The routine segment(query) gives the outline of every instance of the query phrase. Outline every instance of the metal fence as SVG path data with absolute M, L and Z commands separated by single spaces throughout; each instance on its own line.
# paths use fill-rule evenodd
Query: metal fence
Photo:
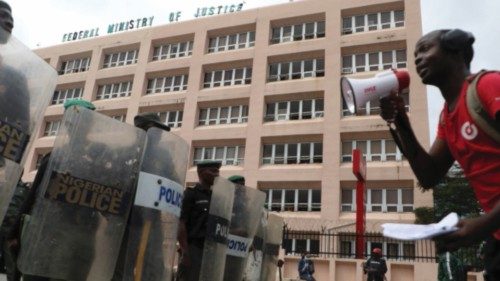
M 311 255 L 325 258 L 355 258 L 355 248 L 356 234 L 352 232 L 320 232 L 298 231 L 289 229 L 285 227 L 283 233 L 283 241 L 282 245 L 287 255 L 300 255 L 307 250 Z M 364 257 L 368 258 L 371 252 L 374 248 L 378 248 L 382 249 L 383 257 L 389 261 L 431 262 L 438 262 L 438 257 L 435 242 L 431 240 L 405 241 L 388 238 L 383 236 L 379 233 L 365 233 L 364 237 L 365 241 L 365 248 Z M 478 253 L 479 247 L 476 245 L 471 247 L 461 249 L 454 253 L 464 264 L 470 270 L 480 271 L 483 265 Z

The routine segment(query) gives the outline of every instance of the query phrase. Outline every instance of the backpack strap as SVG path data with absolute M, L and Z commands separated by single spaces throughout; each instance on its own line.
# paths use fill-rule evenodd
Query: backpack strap
M 475 75 L 470 82 L 467 90 L 466 97 L 467 109 L 473 120 L 482 130 L 484 132 L 498 143 L 500 143 L 500 123 L 496 122 L 490 117 L 484 108 L 482 103 L 478 96 L 477 89 L 477 84 L 479 80 L 484 74 L 490 73 L 493 71 L 487 71 L 483 70 Z

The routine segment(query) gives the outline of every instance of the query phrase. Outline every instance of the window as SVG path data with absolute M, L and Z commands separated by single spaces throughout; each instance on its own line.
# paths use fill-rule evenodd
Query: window
M 285 255 L 295 254 L 299 255 L 306 251 L 308 251 L 310 254 L 317 255 L 319 254 L 320 246 L 320 237 L 318 233 L 308 232 L 301 232 L 287 231 L 284 236 L 282 246 L 285 251 Z
M 206 160 L 211 160 L 220 161 L 224 165 L 243 165 L 244 158 L 244 154 L 245 146 L 223 146 L 221 147 L 198 147 L 194 149 L 194 161 L 193 165 L 195 165 L 199 162 Z
M 221 107 L 211 108 L 201 108 L 199 112 L 199 126 L 214 125 L 225 124 L 246 123 L 248 120 L 248 105 L 238 105 L 236 106 Z
M 123 115 L 115 115 L 109 116 L 113 119 L 117 120 L 121 122 L 125 122 L 126 120 L 126 116 L 125 114 Z
M 313 142 L 309 143 L 302 143 L 280 144 L 263 144 L 263 153 L 262 164 L 301 164 L 322 163 L 322 143 L 316 143 Z
M 59 72 L 60 75 L 72 73 L 83 72 L 88 70 L 90 65 L 90 57 L 84 57 L 86 58 L 81 58 L 70 60 L 62 61 Z
M 392 188 L 380 189 L 368 188 L 366 195 L 366 211 L 369 212 L 413 212 L 413 188 Z M 354 212 L 356 209 L 356 193 L 355 189 L 349 188 L 342 188 L 341 201 L 341 212 Z
M 132 81 L 126 81 L 128 82 L 124 82 L 109 84 L 102 85 L 98 87 L 97 95 L 96 96 L 96 100 L 110 99 L 124 97 L 129 97 L 131 94 L 132 85 Z
M 271 43 L 274 44 L 287 42 L 294 41 L 298 41 L 325 37 L 325 21 L 314 22 L 302 23 L 294 25 L 276 27 L 272 29 L 272 33 Z
M 400 27 L 404 26 L 404 22 L 405 18 L 404 11 L 402 10 L 398 10 L 400 11 L 394 11 L 394 19 L 395 27 Z
M 375 99 L 375 100 L 367 102 L 366 104 L 361 106 L 357 111 L 357 115 L 379 115 L 380 111 L 380 103 L 378 99 Z M 400 96 L 402 96 L 405 103 L 406 112 L 409 112 L 409 94 L 407 93 L 400 93 Z M 343 108 L 342 109 L 342 116 L 344 117 L 353 115 L 348 109 L 346 104 L 344 100 L 342 99 Z
M 70 89 L 60 90 L 55 91 L 51 102 L 52 105 L 60 104 L 64 104 L 67 100 L 76 99 L 81 99 L 83 94 L 83 88 L 74 88 Z
M 402 27 L 405 25 L 405 18 L 403 10 L 395 10 L 397 11 L 392 11 L 375 13 L 359 15 L 343 17 L 342 20 L 342 33 L 343 35 L 362 32 L 372 31 L 391 28 Z
M 171 59 L 190 56 L 192 55 L 193 41 L 187 41 L 181 42 L 171 43 L 154 47 L 152 60 L 155 61 L 162 60 Z
M 317 212 L 321 211 L 321 189 L 266 189 L 261 191 L 266 192 L 266 199 L 265 208 L 271 211 L 279 211 L 300 212 L 304 211 L 311 212 Z
M 324 99 L 314 99 L 312 100 L 304 100 L 290 101 L 270 103 L 266 105 L 266 111 L 264 121 L 293 120 L 297 120 L 319 118 L 323 117 L 324 109 Z
M 291 62 L 287 62 L 275 63 L 269 64 L 269 71 L 268 82 L 281 81 L 293 79 L 301 79 L 309 77 L 324 77 L 324 59 L 312 59 L 310 60 L 297 61 Z
M 204 88 L 213 88 L 218 87 L 238 85 L 251 84 L 252 68 L 246 67 L 242 68 L 223 70 L 218 70 L 210 72 L 206 72 L 204 78 Z
M 188 74 L 172 76 L 167 76 L 149 79 L 147 85 L 146 94 L 163 93 L 183 91 L 187 90 L 188 78 Z
M 402 161 L 402 155 L 398 148 L 393 140 L 383 140 L 352 140 L 342 141 L 342 149 L 341 162 L 352 162 L 352 150 L 358 148 L 363 152 L 363 155 L 367 162 L 374 161 Z
M 209 39 L 209 44 L 208 53 L 221 52 L 226 51 L 247 48 L 255 46 L 255 31 L 249 31 L 235 34 L 226 35 L 215 37 Z
M 388 259 L 407 260 L 411 260 L 415 258 L 415 243 L 413 242 L 392 240 L 385 239 L 376 235 L 370 235 L 370 237 L 367 237 L 365 254 L 368 254 L 372 252 L 374 248 L 380 248 L 382 251 L 382 255 Z M 355 234 L 343 233 L 338 236 L 339 241 L 338 246 L 339 247 L 338 251 L 341 258 L 355 258 L 355 241 L 356 237 Z
M 138 51 L 139 50 L 129 50 L 131 51 L 118 52 L 116 53 L 106 54 L 104 60 L 103 64 L 103 68 L 108 68 L 121 66 L 133 64 L 137 63 Z
M 366 53 L 358 54 L 346 55 L 342 57 L 342 74 L 349 74 L 358 72 L 373 71 L 384 70 L 394 68 L 406 68 L 407 62 L 406 49 L 400 49 L 402 50 L 397 50 L 378 52 Z M 355 66 L 353 69 L 353 63 Z
M 168 111 L 164 112 L 159 112 L 158 114 L 161 122 L 167 125 L 171 128 L 178 128 L 182 126 L 183 112 L 184 111 Z
M 59 128 L 60 128 L 61 120 L 56 120 L 58 121 L 49 121 L 45 123 L 45 128 L 43 136 L 53 136 L 57 135 Z

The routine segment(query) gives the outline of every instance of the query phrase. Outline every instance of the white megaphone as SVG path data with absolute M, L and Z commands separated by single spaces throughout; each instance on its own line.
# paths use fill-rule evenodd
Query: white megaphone
M 361 79 L 355 79 L 343 77 L 341 79 L 341 93 L 349 111 L 356 115 L 360 108 L 364 107 L 367 102 L 387 96 L 390 94 L 391 90 L 395 89 L 401 91 L 409 87 L 410 80 L 409 73 L 404 70 L 389 70 L 377 74 L 373 78 Z

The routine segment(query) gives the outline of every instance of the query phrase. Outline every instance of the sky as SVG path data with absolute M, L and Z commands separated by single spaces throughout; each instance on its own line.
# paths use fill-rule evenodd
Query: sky
M 187 0 L 182 1 L 166 0 L 5 0 L 12 6 L 15 25 L 13 34 L 26 45 L 32 48 L 45 47 L 61 43 L 64 34 L 67 33 L 99 27 L 102 35 L 109 24 L 145 17 L 154 17 L 153 26 L 169 23 L 169 15 L 173 12 L 181 12 L 180 21 L 193 19 L 198 7 L 227 5 L 244 3 L 243 10 L 289 2 L 290 0 Z M 424 34 L 435 29 L 448 28 L 459 28 L 472 32 L 477 39 L 474 45 L 475 53 L 471 68 L 473 72 L 483 69 L 500 69 L 500 24 L 498 24 L 498 11 L 500 11 L 500 0 L 421 0 L 422 25 Z M 435 139 L 438 116 L 443 104 L 443 100 L 438 90 L 433 87 L 428 87 L 427 93 L 429 106 L 430 140 Z M 408 52 L 408 59 L 413 59 L 412 52 Z M 412 81 L 413 84 L 421 81 Z

